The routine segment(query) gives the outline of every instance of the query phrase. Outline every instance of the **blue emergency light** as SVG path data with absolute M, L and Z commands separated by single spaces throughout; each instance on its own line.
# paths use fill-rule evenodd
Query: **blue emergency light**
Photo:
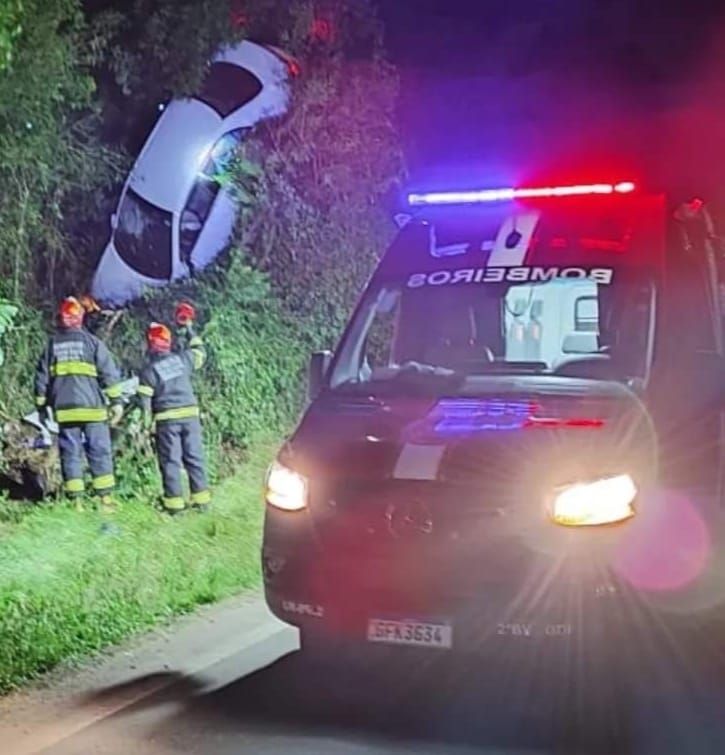
M 475 204 L 491 202 L 511 201 L 517 199 L 563 197 L 594 195 L 628 194 L 636 190 L 636 185 L 630 181 L 624 181 L 615 184 L 609 183 L 586 184 L 562 186 L 518 188 L 503 188 L 461 191 L 447 191 L 423 193 L 412 193 L 408 195 L 408 203 L 413 206 Z

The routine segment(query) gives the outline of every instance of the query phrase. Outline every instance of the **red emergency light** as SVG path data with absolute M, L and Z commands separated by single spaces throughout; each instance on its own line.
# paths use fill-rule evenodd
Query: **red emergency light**
M 530 198 L 546 198 L 597 195 L 627 194 L 635 191 L 636 185 L 630 181 L 623 181 L 614 184 L 610 183 L 584 184 L 561 186 L 487 189 L 467 191 L 452 191 L 421 193 L 412 193 L 408 195 L 408 202 L 412 206 L 472 204 L 507 201 Z

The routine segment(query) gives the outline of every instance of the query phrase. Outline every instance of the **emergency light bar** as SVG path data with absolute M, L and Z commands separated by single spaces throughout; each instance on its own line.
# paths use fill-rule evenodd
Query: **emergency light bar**
M 411 206 L 469 204 L 505 201 L 528 198 L 568 197 L 575 196 L 625 194 L 633 192 L 636 188 L 633 182 L 626 181 L 613 184 L 604 183 L 546 187 L 486 189 L 481 190 L 420 193 L 412 193 L 408 195 L 408 201 Z

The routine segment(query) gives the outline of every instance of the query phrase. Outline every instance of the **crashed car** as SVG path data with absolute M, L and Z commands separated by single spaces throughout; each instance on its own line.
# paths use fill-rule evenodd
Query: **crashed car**
M 117 209 L 111 220 L 111 236 L 93 277 L 92 292 L 94 297 L 107 305 L 122 305 L 137 297 L 148 287 L 158 287 L 208 266 L 227 245 L 235 223 L 238 205 L 232 190 L 216 178 L 228 168 L 237 148 L 257 122 L 284 114 L 289 98 L 289 76 L 296 70 L 296 64 L 279 50 L 245 41 L 238 45 L 223 49 L 213 60 L 201 91 L 195 97 L 174 100 L 166 106 L 140 153 L 125 183 Z

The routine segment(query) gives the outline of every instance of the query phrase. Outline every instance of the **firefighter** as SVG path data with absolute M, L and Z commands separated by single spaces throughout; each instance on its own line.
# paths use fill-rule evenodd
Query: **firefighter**
M 104 343 L 83 328 L 84 309 L 76 297 L 68 297 L 61 303 L 58 315 L 59 327 L 49 341 L 39 360 L 35 380 L 35 398 L 42 422 L 48 419 L 48 409 L 52 409 L 59 428 L 59 447 L 64 490 L 69 497 L 77 498 L 85 492 L 84 473 L 86 455 L 91 471 L 93 492 L 100 497 L 105 508 L 112 505 L 111 494 L 115 485 L 109 418 L 111 426 L 118 425 L 123 415 L 121 401 L 122 389 L 119 371 L 110 352 Z
M 147 331 L 148 359 L 140 375 L 138 391 L 147 421 L 152 419 L 155 424 L 155 442 L 163 484 L 163 508 L 170 514 L 175 515 L 186 510 L 181 478 L 182 468 L 187 471 L 191 495 L 191 509 L 206 512 L 211 501 L 205 468 L 203 442 L 198 403 L 192 387 L 192 373 L 204 366 L 205 352 L 202 340 L 193 330 L 194 311 L 190 305 L 184 304 L 177 307 L 176 320 L 181 327 L 179 349 L 172 352 L 172 333 L 165 324 L 152 323 Z

